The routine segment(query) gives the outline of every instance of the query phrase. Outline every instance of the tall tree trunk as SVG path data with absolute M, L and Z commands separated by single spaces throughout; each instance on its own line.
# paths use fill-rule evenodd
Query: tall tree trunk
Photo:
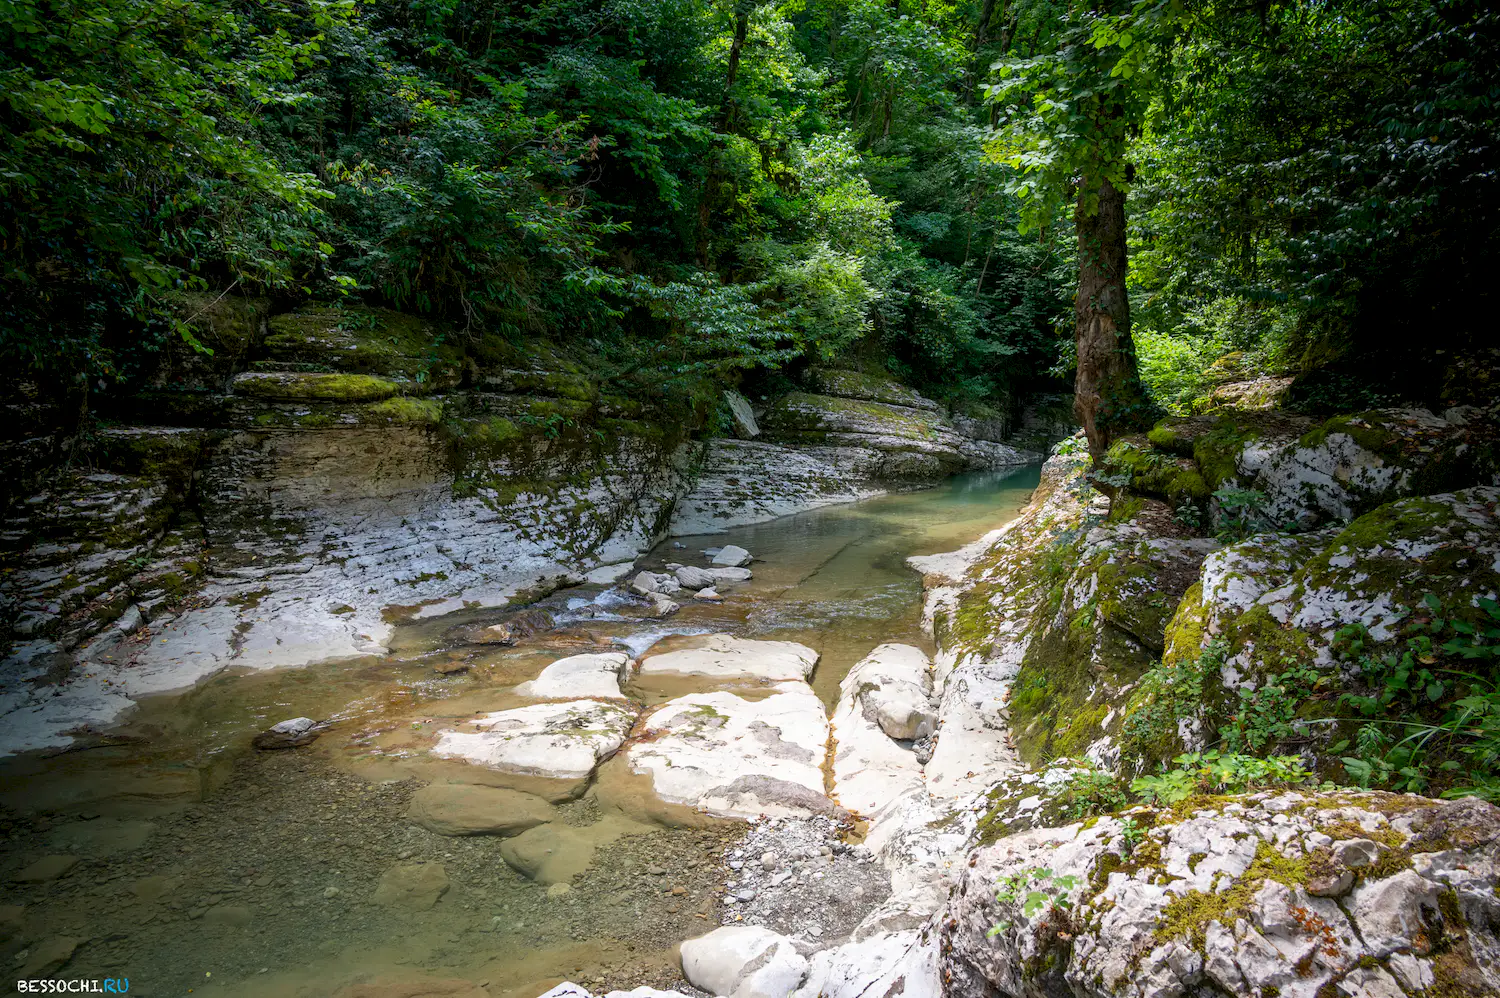
M 1124 195 L 1107 178 L 1099 177 L 1091 191 L 1087 178 L 1081 186 L 1075 211 L 1079 267 L 1079 284 L 1075 305 L 1077 361 L 1074 411 L 1086 434 L 1091 455 L 1098 467 L 1113 438 L 1149 417 L 1149 408 L 1140 382 L 1130 329 L 1130 311 L 1125 285 L 1127 261 Z M 1091 211 L 1091 194 L 1097 196 L 1097 211 Z
M 734 9 L 735 22 L 726 75 L 726 86 L 721 111 L 723 126 L 721 135 L 715 137 L 698 211 L 695 252 L 700 267 L 707 268 L 711 265 L 710 242 L 713 214 L 726 179 L 723 158 L 723 134 L 732 134 L 736 129 L 738 106 L 733 93 L 748 32 L 748 20 L 758 0 L 737 0 Z

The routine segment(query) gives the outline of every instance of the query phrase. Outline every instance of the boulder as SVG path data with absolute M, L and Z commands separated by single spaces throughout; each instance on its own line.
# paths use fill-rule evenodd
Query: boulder
M 744 396 L 737 392 L 725 390 L 724 400 L 732 416 L 734 435 L 741 439 L 750 439 L 760 435 L 760 430 L 749 402 Z
M 853 668 L 841 683 L 841 697 L 831 723 L 835 741 L 833 768 L 835 796 L 843 806 L 863 815 L 873 815 L 907 791 L 922 787 L 922 768 L 913 751 L 895 741 L 886 725 L 891 716 L 901 720 L 901 731 L 913 731 L 922 724 L 930 731 L 937 723 L 922 687 L 928 682 L 928 658 L 918 649 L 902 645 L 882 645 Z M 921 712 L 925 719 L 917 725 L 908 724 L 913 712 Z M 882 714 L 881 708 L 894 706 L 894 710 Z
M 315 730 L 316 723 L 312 718 L 300 717 L 280 722 L 265 731 L 258 734 L 251 741 L 255 748 L 265 750 L 281 750 L 304 746 L 310 744 L 317 739 L 318 734 Z
M 680 604 L 666 596 L 658 593 L 653 593 L 650 598 L 652 602 L 649 616 L 658 619 L 665 618 L 680 609 Z
M 710 587 L 699 590 L 694 596 L 695 599 L 711 602 L 719 602 L 723 599 L 714 588 Z
M 726 634 L 716 634 L 673 642 L 674 650 L 647 655 L 640 662 L 638 676 L 665 675 L 702 675 L 724 680 L 739 679 L 760 679 L 774 682 L 806 679 L 811 675 L 819 657 L 814 650 L 795 642 L 742 639 Z
M 1146 835 L 1131 846 L 1120 816 L 1015 834 L 972 852 L 939 923 L 945 995 L 1069 993 L 1084 998 L 1154 998 L 1195 993 L 1207 984 L 1220 993 L 1312 998 L 1325 994 L 1400 995 L 1398 980 L 1423 981 L 1448 973 L 1457 993 L 1480 993 L 1500 987 L 1500 966 L 1489 955 L 1500 951 L 1500 905 L 1494 890 L 1500 883 L 1500 810 L 1476 800 L 1441 802 L 1383 793 L 1288 792 L 1224 799 L 1187 812 L 1158 811 L 1148 817 Z M 1306 881 L 1338 867 L 1339 843 L 1369 836 L 1380 839 L 1412 865 L 1384 864 L 1352 871 L 1362 882 L 1347 905 L 1311 894 Z
M 652 775 L 655 792 L 663 799 L 727 817 L 788 814 L 835 813 L 839 810 L 825 797 L 823 767 L 830 729 L 821 702 L 804 681 L 795 680 L 776 683 L 770 696 L 751 700 L 723 691 L 693 694 L 669 701 L 643 720 L 640 737 L 626 751 L 631 771 Z
M 675 570 L 675 577 L 682 587 L 689 590 L 699 590 L 714 586 L 717 580 L 708 570 L 691 566 L 681 566 Z
M 647 571 L 642 571 L 637 574 L 630 584 L 632 590 L 643 595 L 647 595 L 659 593 L 668 594 L 667 581 L 671 579 L 671 584 L 676 588 L 680 588 L 680 584 L 669 575 L 661 575 Z
M 434 784 L 420 789 L 412 797 L 407 814 L 410 820 L 434 833 L 450 836 L 486 835 L 511 836 L 550 821 L 556 816 L 552 808 L 541 798 L 514 790 L 475 785 L 453 784 Z
M 682 972 L 689 982 L 713 995 L 729 998 L 785 998 L 800 986 L 808 973 L 808 961 L 799 953 L 790 939 L 766 928 L 751 926 L 726 926 L 681 944 Z
M 517 685 L 516 695 L 541 698 L 622 698 L 619 682 L 623 670 L 627 668 L 631 658 L 622 653 L 576 655 L 558 660 L 545 667 L 536 679 Z
M 920 649 L 907 645 L 889 643 L 877 647 L 852 668 L 841 683 L 841 691 L 857 698 L 867 715 L 892 739 L 909 740 L 933 733 L 937 719 L 931 696 L 931 663 Z
M 732 543 L 721 548 L 712 558 L 712 564 L 716 566 L 734 568 L 742 567 L 750 563 L 752 557 L 749 551 Z
M 539 883 L 550 885 L 569 882 L 573 877 L 586 870 L 591 864 L 597 843 L 583 831 L 564 824 L 553 824 L 530 829 L 501 843 L 499 851 L 504 862 L 517 872 Z
M 626 702 L 586 699 L 558 703 L 545 703 L 491 713 L 467 723 L 465 730 L 444 730 L 431 752 L 435 755 L 462 759 L 503 772 L 556 779 L 579 780 L 587 778 L 599 763 L 614 753 L 621 745 L 635 721 L 636 709 Z
M 373 898 L 375 904 L 417 911 L 430 910 L 449 888 L 450 884 L 443 865 L 436 862 L 419 862 L 392 866 L 384 872 Z

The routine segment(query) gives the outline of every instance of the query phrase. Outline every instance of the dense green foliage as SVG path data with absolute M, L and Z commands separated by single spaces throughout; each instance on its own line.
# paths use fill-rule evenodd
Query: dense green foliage
M 616 370 L 689 377 L 839 358 L 880 365 L 958 404 L 1002 400 L 1043 373 L 1068 374 L 1073 201 L 1099 177 L 1128 193 L 1132 322 L 1144 379 L 1159 401 L 1181 412 L 1204 404 L 1220 354 L 1241 351 L 1245 370 L 1303 374 L 1302 402 L 1316 405 L 1461 395 L 1452 360 L 1479 350 L 1500 226 L 1500 180 L 1493 169 L 1500 88 L 1500 17 L 1476 0 L 1221 3 L 1204 0 L 896 0 L 548 0 L 524 6 L 484 0 L 311 0 L 0 0 L 0 240 L 0 354 L 10 372 L 68 389 L 131 376 L 168 336 L 191 336 L 172 306 L 174 292 L 203 288 L 272 296 L 283 305 L 348 297 L 431 315 L 468 337 L 545 335 L 585 345 Z
M 469 337 L 546 335 L 587 345 L 618 371 L 649 369 L 668 378 L 863 353 L 957 402 L 999 397 L 1049 360 L 1053 327 L 1066 306 L 1067 254 L 1015 232 L 1016 201 L 980 150 L 984 114 L 975 84 L 994 48 L 978 19 L 994 7 L 834 1 L 553 0 L 525 6 L 484 0 L 318 0 L 302 5 L 226 0 L 3 0 L 0 28 L 0 232 L 5 243 L 0 349 L 10 369 L 64 384 L 129 375 L 143 353 L 173 334 L 172 292 L 197 287 L 273 296 L 285 304 L 349 295 L 438 318 Z
M 1500 18 L 1490 5 L 1462 0 L 1309 3 L 1293 0 L 1256 4 L 1139 3 L 1116 27 L 1172 43 L 1154 56 L 1150 111 L 1133 150 L 1137 182 L 1132 192 L 1134 296 L 1142 326 L 1142 351 L 1161 360 L 1156 385 L 1182 390 L 1212 359 L 1228 351 L 1250 350 L 1252 367 L 1305 374 L 1300 401 L 1325 408 L 1356 407 L 1391 399 L 1467 401 L 1453 362 L 1484 347 L 1480 317 L 1491 308 L 1492 270 L 1500 245 L 1500 180 L 1494 169 L 1500 124 Z

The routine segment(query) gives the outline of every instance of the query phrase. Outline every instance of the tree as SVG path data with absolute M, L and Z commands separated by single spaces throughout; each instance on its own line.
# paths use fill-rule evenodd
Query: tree
M 1145 41 L 1119 29 L 1121 14 L 1098 2 L 1089 10 L 1063 12 L 1051 50 L 1028 58 L 1004 58 L 994 66 L 1000 79 L 988 92 L 1002 116 L 987 146 L 990 156 L 1015 170 L 1010 189 L 1025 199 L 1022 225 L 1035 230 L 1054 224 L 1064 203 L 1071 202 L 1079 269 L 1074 321 L 1074 344 L 1076 349 L 1075 410 L 1096 463 L 1119 434 L 1139 427 L 1155 413 L 1140 382 L 1130 324 L 1130 306 L 1126 288 L 1127 266 L 1126 193 L 1132 172 L 1127 155 L 1130 141 L 1138 133 L 1148 104 L 1140 76 Z

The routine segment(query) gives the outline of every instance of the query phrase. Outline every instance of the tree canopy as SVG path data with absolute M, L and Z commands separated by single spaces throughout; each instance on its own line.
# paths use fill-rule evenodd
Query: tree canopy
M 1116 399 L 1114 415 L 1193 406 L 1209 362 L 1228 350 L 1250 351 L 1264 368 L 1302 375 L 1312 395 L 1352 379 L 1369 399 L 1438 392 L 1455 355 L 1482 349 L 1497 231 L 1496 125 L 1500 46 L 1497 15 L 1473 0 L 1112 0 L 543 0 L 525 5 L 483 0 L 0 0 L 0 295 L 0 352 L 9 373 L 68 390 L 129 380 L 167 337 L 192 335 L 173 308 L 174 295 L 194 288 L 269 296 L 281 302 L 360 300 L 429 315 L 464 337 L 551 337 L 585 344 L 616 371 L 652 369 L 664 384 L 859 356 L 961 406 L 1000 405 L 1073 369 L 1078 323 L 1106 312 L 1127 363 L 1108 378 L 1133 379 L 1136 354 L 1152 399 Z M 1091 268 L 1100 197 L 1120 196 L 1120 263 Z M 1105 309 L 1089 280 L 1127 292 Z

